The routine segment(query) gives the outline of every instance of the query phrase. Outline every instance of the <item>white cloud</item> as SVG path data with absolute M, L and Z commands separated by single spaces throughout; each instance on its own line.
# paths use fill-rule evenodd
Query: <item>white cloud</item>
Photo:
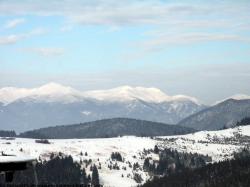
M 242 23 L 244 25 L 244 20 L 249 20 L 250 16 L 250 9 L 249 2 L 245 1 L 222 1 L 218 0 L 208 1 L 196 1 L 192 3 L 187 1 L 176 1 L 146 0 L 142 1 L 138 0 L 125 0 L 121 1 L 113 0 L 64 0 L 52 0 L 48 3 L 44 1 L 20 0 L 0 0 L 0 15 L 33 15 L 48 16 L 53 15 L 65 17 L 69 22 L 85 25 L 105 25 L 114 28 L 127 25 L 131 26 L 138 25 L 157 25 L 164 26 L 168 29 L 175 28 L 181 29 L 192 28 L 208 28 L 236 26 Z M 65 26 L 62 30 L 68 30 L 69 26 Z
M 22 36 L 16 35 L 7 35 L 9 36 L 0 37 L 0 45 L 4 45 L 13 44 L 20 40 L 21 38 L 22 40 Z
M 18 19 L 9 20 L 4 26 L 4 28 L 9 29 L 14 28 L 19 25 L 24 23 L 25 21 L 25 19 L 23 18 L 16 18 Z
M 21 0 L 23 1 L 15 0 L 10 1 L 8 0 L 2 0 L 0 3 L 0 14 L 5 15 L 27 15 L 25 14 L 34 15 L 42 15 L 46 16 L 51 15 L 60 15 L 69 18 L 71 21 L 86 25 L 109 25 L 113 26 L 147 24 L 165 24 L 173 20 L 182 20 L 186 17 L 220 14 L 226 13 L 231 15 L 236 12 L 241 13 L 241 11 L 247 12 L 249 9 L 240 6 L 230 6 L 226 3 L 220 1 L 216 1 L 216 7 L 214 2 L 198 3 L 189 3 L 185 1 L 179 1 L 176 3 L 175 1 L 165 2 L 158 0 L 147 0 L 143 1 L 137 0 L 126 0 L 122 1 L 110 0 L 84 0 L 86 1 L 78 0 L 52 0 L 48 3 L 41 1 Z M 234 15 L 238 17 L 238 14 Z
M 44 29 L 40 28 L 37 28 L 30 31 L 30 32 L 18 34 L 7 35 L 5 36 L 0 36 L 0 45 L 8 45 L 17 43 L 19 41 L 32 37 L 37 35 L 41 35 L 47 33 L 48 31 Z
M 110 26 L 107 30 L 107 32 L 116 32 L 121 30 L 121 27 L 117 26 Z
M 62 32 L 68 32 L 72 30 L 73 28 L 73 26 L 71 25 L 65 25 L 61 27 L 60 30 Z
M 189 47 L 189 44 L 191 44 L 209 42 L 241 42 L 250 44 L 250 38 L 246 36 L 234 34 L 212 33 L 201 32 L 179 33 L 171 33 L 157 32 L 152 34 L 150 34 L 151 38 L 143 40 L 144 41 L 135 42 L 131 42 L 129 46 L 129 48 L 138 49 L 131 52 L 125 53 L 121 55 L 121 59 L 125 62 L 136 61 L 143 58 L 149 54 L 151 53 L 160 52 L 163 50 L 167 50 L 173 47 L 174 46 L 180 45 L 184 46 Z
M 48 47 L 41 47 L 37 48 L 26 48 L 21 50 L 25 51 L 30 52 L 43 56 L 47 57 L 56 56 L 60 56 L 64 54 L 65 52 L 66 51 L 62 48 Z
M 200 42 L 219 41 L 237 41 L 249 43 L 250 42 L 250 38 L 249 38 L 242 36 L 229 34 L 205 33 L 186 33 L 182 34 L 178 33 L 179 34 L 165 34 L 167 35 L 161 34 L 157 36 L 157 37 L 141 43 L 139 43 L 139 46 L 143 47 L 146 51 L 151 51 L 160 50 L 164 48 L 167 48 L 173 45 L 184 44 L 196 43 Z
M 39 28 L 36 28 L 30 31 L 27 35 L 30 36 L 37 35 L 41 35 L 45 34 L 49 32 L 49 30 L 41 27 L 37 27 Z
M 108 32 L 112 32 L 125 26 L 133 27 L 134 26 L 151 26 L 147 31 L 154 29 L 154 34 L 145 40 L 138 45 L 147 51 L 160 50 L 174 44 L 183 44 L 208 41 L 232 41 L 249 42 L 249 36 L 240 33 L 244 28 L 249 26 L 250 14 L 250 2 L 246 1 L 222 1 L 218 0 L 206 1 L 199 1 L 189 2 L 183 0 L 179 1 L 143 0 L 126 0 L 122 1 L 112 0 L 51 0 L 48 4 L 44 1 L 20 0 L 0 0 L 0 15 L 19 15 L 60 16 L 65 18 L 67 24 L 59 30 L 63 32 L 70 31 L 75 24 L 86 25 L 100 25 L 108 27 Z

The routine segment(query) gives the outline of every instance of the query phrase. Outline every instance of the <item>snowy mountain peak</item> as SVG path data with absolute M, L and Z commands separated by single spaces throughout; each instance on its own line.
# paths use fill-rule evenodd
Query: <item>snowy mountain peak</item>
M 0 102 L 4 103 L 5 105 L 15 101 L 19 99 L 30 99 L 38 101 L 52 101 L 73 102 L 84 99 L 88 98 L 102 101 L 113 102 L 124 102 L 136 100 L 141 100 L 147 102 L 155 103 L 168 102 L 179 102 L 190 101 L 200 105 L 197 99 L 187 96 L 181 95 L 171 96 L 167 95 L 159 89 L 151 87 L 151 88 L 140 87 L 122 86 L 110 89 L 104 90 L 97 90 L 81 92 L 70 87 L 61 85 L 57 83 L 52 82 L 41 86 L 37 88 L 30 88 L 32 89 L 23 88 L 7 87 L 0 89 Z
M 229 99 L 240 100 L 250 99 L 250 96 L 249 95 L 241 94 L 236 94 L 232 96 L 231 96 L 219 101 L 217 101 L 213 104 L 215 105 L 225 101 Z
M 174 95 L 176 96 L 172 96 L 172 100 L 177 101 L 191 101 L 197 104 L 197 105 L 201 105 L 201 102 L 197 99 L 196 98 L 184 95 Z
M 26 97 L 28 95 L 29 89 L 22 88 L 8 87 L 4 87 L 6 88 L 1 88 L 0 91 L 0 102 L 6 104 L 10 103 L 20 98 Z
M 232 99 L 239 100 L 250 99 L 250 96 L 249 95 L 241 94 L 237 94 L 230 97 Z
M 129 86 L 122 86 L 116 88 L 105 90 L 100 90 L 90 91 L 83 93 L 88 97 L 90 97 L 98 100 L 102 100 L 117 101 L 115 100 L 122 101 L 128 101 L 137 99 L 149 102 L 155 102 L 157 103 L 165 101 L 169 101 L 172 97 L 168 96 L 160 90 L 156 88 L 133 87 Z
M 31 90 L 37 94 L 49 95 L 50 94 L 70 94 L 76 92 L 77 92 L 77 91 L 70 87 L 64 86 L 60 84 L 52 82 L 47 84 L 46 84 L 38 88 L 33 89 Z
M 7 87 L 0 89 L 0 102 L 4 103 L 5 105 L 13 102 L 19 99 L 28 98 L 38 99 L 46 96 L 50 98 L 50 101 L 54 99 L 57 100 L 59 96 L 61 101 L 62 100 L 63 100 L 62 96 L 71 95 L 79 95 L 79 92 L 70 87 L 66 87 L 56 83 L 51 82 L 53 83 L 49 83 L 37 88 L 30 88 L 32 89 L 23 88 Z M 70 98 L 65 97 L 65 101 L 67 98 L 67 100 Z

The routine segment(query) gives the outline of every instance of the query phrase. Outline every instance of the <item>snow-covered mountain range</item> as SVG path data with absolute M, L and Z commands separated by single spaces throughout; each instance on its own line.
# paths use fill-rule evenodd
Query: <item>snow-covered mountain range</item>
M 107 118 L 122 117 L 132 118 L 162 122 L 170 124 L 174 124 L 188 116 L 197 112 L 205 108 L 206 106 L 202 104 L 195 98 L 182 95 L 169 96 L 157 88 L 149 88 L 124 86 L 106 90 L 87 91 L 83 92 L 78 90 L 55 83 L 50 83 L 33 89 L 8 87 L 0 89 L 0 114 L 0 118 L 2 122 L 2 129 L 13 129 L 17 131 L 22 131 L 49 126 L 67 124 L 71 124 Z
M 35 102 L 40 102 L 42 98 L 50 99 L 43 101 L 51 102 L 62 101 L 66 103 L 71 103 L 81 101 L 85 99 L 91 99 L 108 102 L 126 102 L 136 100 L 141 100 L 145 102 L 159 103 L 164 102 L 191 101 L 198 105 L 201 105 L 199 101 L 196 98 L 183 95 L 179 95 L 171 96 L 167 95 L 159 89 L 155 88 L 136 87 L 126 86 L 121 86 L 116 88 L 105 90 L 98 90 L 88 91 L 82 92 L 77 90 L 70 87 L 51 82 L 47 84 L 37 88 L 33 88 L 29 89 L 25 88 L 5 87 L 0 89 L 0 102 L 6 105 L 19 100 L 30 98 L 37 101 Z
M 250 113 L 250 96 L 239 94 L 225 99 L 210 106 L 206 106 L 193 97 L 182 95 L 169 96 L 157 88 L 152 88 L 123 86 L 111 89 L 104 90 L 80 91 L 73 88 L 55 83 L 50 83 L 37 88 L 24 88 L 6 87 L 0 89 L 0 119 L 2 123 L 1 129 L 6 130 L 15 130 L 19 132 L 50 126 L 74 124 L 104 119 L 124 117 L 125 118 L 132 118 L 172 124 L 178 124 L 182 126 L 189 127 L 201 130 L 212 130 L 219 129 L 225 126 L 231 126 L 238 121 L 245 117 L 249 117 Z

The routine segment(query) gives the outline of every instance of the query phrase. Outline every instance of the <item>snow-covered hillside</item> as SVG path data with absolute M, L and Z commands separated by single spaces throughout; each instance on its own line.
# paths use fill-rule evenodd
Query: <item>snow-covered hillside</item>
M 164 148 L 165 147 L 176 149 L 182 151 L 202 154 L 211 156 L 213 158 L 213 162 L 223 160 L 228 158 L 232 158 L 233 152 L 238 150 L 243 147 L 250 145 L 250 125 L 246 126 L 243 126 L 216 131 L 202 131 L 195 133 L 186 135 L 176 136 L 172 136 L 160 137 L 156 138 L 160 141 L 160 147 Z
M 90 159 L 92 160 L 92 164 L 101 165 L 101 169 L 99 169 L 100 179 L 105 186 L 117 186 L 121 187 L 136 186 L 137 184 L 133 178 L 134 174 L 137 173 L 141 174 L 144 182 L 150 177 L 147 173 L 142 170 L 143 163 L 145 158 L 144 149 L 146 150 L 153 149 L 156 144 L 160 149 L 167 148 L 175 149 L 179 151 L 206 154 L 212 157 L 213 162 L 226 159 L 227 158 L 232 158 L 233 151 L 237 151 L 250 144 L 250 126 L 244 126 L 218 131 L 203 131 L 192 134 L 178 136 L 158 137 L 154 138 L 138 137 L 123 137 L 99 139 L 69 139 L 49 140 L 50 144 L 36 143 L 34 139 L 29 139 L 17 138 L 13 140 L 8 138 L 0 138 L 0 151 L 11 154 L 24 155 L 30 155 L 45 160 L 49 159 L 52 152 L 56 154 L 60 152 L 67 155 L 72 155 L 75 161 L 83 163 L 83 167 L 86 167 L 85 163 Z M 111 152 L 119 152 L 124 159 L 125 162 L 111 161 Z M 109 170 L 110 165 L 116 165 L 116 162 L 119 167 L 119 170 L 115 169 Z M 133 170 L 133 164 L 138 163 L 140 167 L 139 169 Z M 151 157 L 155 160 L 159 159 L 158 155 L 151 153 Z M 88 166 L 87 172 L 90 172 Z
M 133 171 L 133 168 L 128 165 L 134 166 L 132 165 L 137 162 L 142 166 L 144 160 L 142 155 L 143 149 L 153 149 L 157 141 L 148 138 L 126 137 L 121 137 L 119 138 L 93 139 L 83 139 L 53 140 L 49 140 L 50 144 L 36 143 L 34 139 L 24 139 L 18 138 L 14 140 L 10 140 L 2 139 L 0 141 L 1 146 L 0 151 L 3 151 L 4 153 L 22 155 L 31 155 L 41 159 L 46 160 L 50 159 L 51 152 L 57 154 L 60 152 L 67 155 L 72 155 L 74 160 L 78 162 L 91 159 L 93 164 L 94 162 L 98 167 L 100 162 L 101 165 L 101 169 L 99 169 L 100 180 L 102 184 L 105 184 L 105 186 L 120 186 L 118 187 L 127 186 L 136 186 L 137 184 L 133 178 L 133 173 L 137 172 L 143 177 L 144 181 L 150 177 L 142 171 Z M 111 160 L 111 152 L 119 152 L 125 160 L 124 162 L 117 162 L 120 169 L 119 170 L 115 169 L 109 170 L 108 165 L 117 163 Z M 87 174 L 89 171 L 89 166 L 87 170 Z M 84 154 L 87 153 L 87 156 Z

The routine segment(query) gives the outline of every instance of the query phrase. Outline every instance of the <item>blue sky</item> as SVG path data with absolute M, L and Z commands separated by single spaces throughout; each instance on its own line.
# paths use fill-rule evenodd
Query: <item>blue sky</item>
M 203 101 L 209 103 L 237 93 L 250 94 L 250 60 L 250 1 L 229 1 L 215 0 L 209 1 L 195 0 L 191 1 L 129 0 L 124 1 L 106 0 L 52 0 L 48 1 L 14 0 L 0 0 L 0 87 L 8 86 L 29 87 L 38 86 L 52 81 L 71 86 L 82 90 L 110 88 L 123 85 L 157 87 L 169 94 L 185 94 L 197 97 Z

